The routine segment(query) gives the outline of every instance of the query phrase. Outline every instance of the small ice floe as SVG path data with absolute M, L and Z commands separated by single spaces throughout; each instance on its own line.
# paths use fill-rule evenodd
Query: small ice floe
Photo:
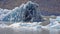
M 22 28 L 32 30 L 36 30 L 41 28 L 41 25 L 40 25 L 36 23 L 15 23 L 9 26 L 10 27 L 20 29 L 20 28 L 24 29 Z
M 9 26 L 5 24 L 0 24 L 0 28 L 4 28 Z
M 54 25 L 53 25 L 49 28 L 60 29 L 60 25 L 58 21 L 53 22 L 56 24 Z
M 60 24 L 55 24 L 57 25 L 54 25 L 49 28 L 50 32 L 50 34 L 59 34 L 60 28 Z
M 60 24 L 56 25 L 55 25 L 50 28 L 59 29 L 60 31 Z
M 56 19 L 54 19 L 50 18 L 49 21 L 50 19 L 50 24 L 46 25 L 47 26 L 42 26 L 42 28 L 44 28 L 48 29 L 53 27 L 59 24 L 58 20 L 57 22 Z
M 57 21 L 55 20 L 57 19 L 54 19 L 50 18 L 49 21 L 50 19 L 50 24 L 46 25 L 48 26 L 52 26 L 60 23 Z
M 60 16 L 57 16 L 56 19 L 59 23 L 60 21 Z
M 60 16 L 56 16 L 58 17 L 55 19 L 50 18 L 50 24 L 48 26 L 51 28 L 56 29 L 60 29 L 60 23 L 59 25 L 60 17 Z
M 8 26 L 10 27 L 12 27 L 15 28 L 13 27 L 17 28 L 21 25 L 18 25 L 21 23 L 15 23 L 10 25 Z

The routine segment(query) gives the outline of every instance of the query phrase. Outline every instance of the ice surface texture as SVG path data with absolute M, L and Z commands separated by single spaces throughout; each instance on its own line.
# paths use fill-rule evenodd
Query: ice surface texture
M 60 21 L 59 18 L 56 18 L 56 20 L 58 20 L 56 21 L 54 19 L 50 19 L 50 24 L 48 24 L 47 26 L 42 26 L 42 25 L 40 25 L 39 21 L 42 21 L 42 18 L 40 12 L 37 9 L 38 8 L 38 4 L 34 3 L 30 1 L 25 4 L 22 4 L 20 7 L 17 7 L 11 10 L 8 10 L 8 9 L 2 9 L 0 8 L 0 21 L 5 21 L 9 23 L 8 21 L 13 22 L 13 24 L 10 25 L 6 25 L 3 23 L 3 24 L 0 24 L 0 34 L 41 34 L 42 33 L 43 34 L 43 33 L 46 34 L 47 33 L 50 32 L 49 34 L 53 34 L 54 33 L 54 34 L 59 34 L 57 32 L 60 31 L 60 30 L 57 30 L 60 29 L 60 24 L 57 21 Z M 34 22 L 34 23 L 28 23 L 28 22 Z M 27 23 L 23 23 L 23 22 L 27 22 Z M 15 24 L 14 22 L 16 22 Z M 45 32 L 46 30 L 47 32 Z M 23 21 L 21 22 L 21 21 Z M 57 29 L 55 30 L 55 29 Z M 38 23 L 37 23 L 38 22 Z M 44 32 L 45 32 L 45 33 Z
M 38 9 L 38 4 L 36 3 L 34 3 L 30 1 L 25 4 L 20 5 L 22 6 L 16 7 L 15 8 L 11 10 L 5 9 L 0 9 L 0 12 L 1 16 L 0 14 L 1 18 L 0 20 L 3 21 L 4 21 L 17 22 L 22 22 L 20 21 L 25 22 L 38 22 L 42 21 L 42 18 L 40 14 L 40 11 L 36 10 Z M 5 12 L 4 13 L 4 11 L 5 11 Z M 3 14 L 2 15 L 2 13 L 3 13 Z

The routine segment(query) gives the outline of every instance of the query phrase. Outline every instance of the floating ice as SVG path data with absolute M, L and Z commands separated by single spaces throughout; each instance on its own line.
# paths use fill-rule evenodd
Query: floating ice
M 37 10 L 38 6 L 38 4 L 36 3 L 34 3 L 30 1 L 25 4 L 20 5 L 22 6 L 16 7 L 15 8 L 11 10 L 5 9 L 0 9 L 0 15 L 1 13 L 0 17 L 1 15 L 0 20 L 0 21 L 4 21 L 8 22 L 6 21 L 15 22 L 22 22 L 20 21 L 27 22 L 39 22 L 43 20 L 40 14 L 40 11 Z
M 26 30 L 24 31 L 28 30 L 31 31 L 29 30 L 34 31 L 40 30 L 39 31 L 41 30 L 39 29 L 47 29 L 51 30 L 51 34 L 53 33 L 52 30 L 53 29 L 57 29 L 55 30 L 60 29 L 60 23 L 59 25 L 60 19 L 60 17 L 58 17 L 55 19 L 50 18 L 49 21 L 50 19 L 50 24 L 46 25 L 48 26 L 43 26 L 39 24 L 43 22 L 39 22 L 43 20 L 42 19 L 40 12 L 36 9 L 38 8 L 38 4 L 34 3 L 30 1 L 28 2 L 25 4 L 20 5 L 22 6 L 16 7 L 15 8 L 11 10 L 5 9 L 1 9 L 0 7 L 0 21 L 5 21 L 9 23 L 9 22 L 13 22 L 14 23 L 10 25 L 6 25 L 3 23 L 4 24 L 0 24 L 0 28 L 11 28 L 17 30 Z M 29 23 L 32 22 L 34 23 Z
M 50 24 L 48 25 L 52 26 L 58 24 L 58 20 L 57 22 L 56 19 L 54 19 L 50 18 Z
M 6 25 L 9 27 L 14 28 L 21 28 L 30 29 L 34 29 L 36 30 L 42 27 L 39 25 L 40 20 L 41 22 L 42 20 L 42 18 L 39 11 L 37 10 L 38 6 L 38 4 L 36 3 L 34 3 L 30 1 L 25 4 L 20 5 L 22 6 L 16 7 L 15 8 L 11 10 L 5 9 L 1 9 L 0 7 L 0 14 L 1 18 L 0 16 L 0 21 L 6 22 L 10 23 L 8 22 L 12 22 L 14 23 L 10 25 Z M 35 22 L 33 23 L 22 23 L 24 22 Z M 3 23 L 4 27 L 6 26 L 4 25 Z M 3 27 L 2 24 L 1 26 Z M 16 22 L 16 23 L 15 24 L 15 22 Z M 20 23 L 17 23 L 18 22 Z M 37 24 L 37 22 L 38 22 L 38 23 Z
M 30 29 L 37 30 L 41 28 L 41 25 L 40 25 L 35 22 L 36 23 L 15 23 L 10 25 L 9 27 L 16 28 L 22 28 L 32 30 Z
M 0 28 L 5 28 L 9 26 L 5 24 L 0 24 Z
M 56 20 L 59 22 L 60 22 L 60 16 L 57 16 Z

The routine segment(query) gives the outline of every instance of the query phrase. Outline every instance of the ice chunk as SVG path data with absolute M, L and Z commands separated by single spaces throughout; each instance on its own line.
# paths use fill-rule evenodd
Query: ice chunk
M 15 8 L 11 10 L 5 9 L 0 9 L 1 11 L 0 12 L 1 16 L 0 14 L 1 18 L 0 16 L 1 21 L 5 21 L 14 22 L 21 22 L 19 21 L 28 22 L 39 22 L 43 20 L 41 16 L 39 11 L 37 10 L 38 6 L 38 4 L 30 1 L 29 1 L 25 4 L 20 5 L 22 6 L 16 7 Z
M 60 16 L 57 16 L 56 20 L 59 22 L 60 22 Z

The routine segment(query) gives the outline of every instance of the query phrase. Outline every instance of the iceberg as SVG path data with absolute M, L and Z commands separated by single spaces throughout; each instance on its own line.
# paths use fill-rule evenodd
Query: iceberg
M 60 25 L 59 22 L 60 22 L 60 17 L 57 17 L 56 19 L 49 18 L 50 23 L 48 25 L 45 26 L 41 25 L 41 23 L 45 23 L 41 21 L 45 20 L 43 18 L 41 15 L 40 11 L 38 10 L 38 4 L 37 3 L 31 2 L 31 1 L 27 2 L 25 5 L 24 3 L 18 7 L 16 7 L 14 9 L 11 10 L 8 10 L 8 9 L 2 9 L 0 8 L 0 22 L 1 22 L 0 24 L 0 30 L 1 32 L 0 33 L 1 33 L 2 31 L 4 32 L 2 34 L 5 34 L 6 33 L 6 34 L 9 34 L 10 33 L 11 34 L 12 33 L 12 34 L 19 34 L 22 33 L 22 34 L 31 33 L 31 34 L 37 34 L 37 33 L 40 34 L 41 32 L 44 32 L 44 34 L 45 34 L 45 31 L 48 31 L 49 32 L 49 34 L 57 34 L 59 30 L 60 31 Z M 7 24 L 5 24 L 5 21 Z M 11 24 L 10 22 L 12 22 Z M 9 24 L 7 25 L 7 24 Z M 5 31 L 5 30 L 7 30 Z M 2 21 L 2 22 L 1 21 Z M 2 22 L 3 22 L 3 23 Z M 2 24 L 1 24 L 2 23 Z M 13 32 L 12 32 L 13 31 Z
M 1 15 L 0 21 L 13 22 L 39 22 L 44 20 L 42 19 L 40 11 L 38 11 L 38 4 L 30 1 L 29 1 L 25 4 L 20 5 L 22 6 L 16 7 L 15 8 L 11 10 L 5 9 L 0 9 L 0 15 L 1 13 L 0 17 Z M 1 14 L 2 11 L 3 14 Z

